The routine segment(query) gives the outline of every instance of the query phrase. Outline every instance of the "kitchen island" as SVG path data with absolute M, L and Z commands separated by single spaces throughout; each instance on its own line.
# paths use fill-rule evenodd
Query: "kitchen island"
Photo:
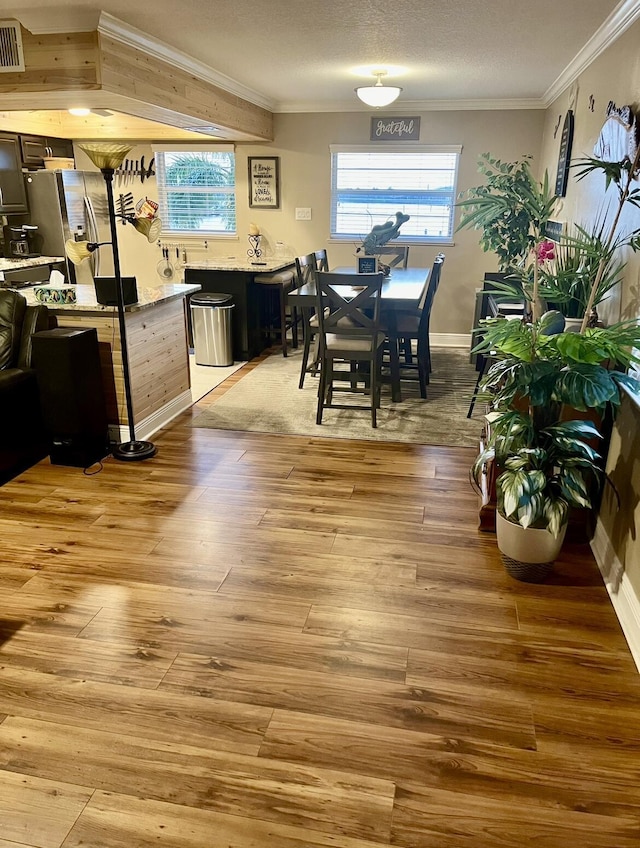
M 274 257 L 266 257 L 260 265 L 253 262 L 245 255 L 222 257 L 198 261 L 189 261 L 185 266 L 185 282 L 200 285 L 203 292 L 227 293 L 231 295 L 235 306 L 232 323 L 233 351 L 234 360 L 240 361 L 249 360 L 260 354 L 270 342 L 264 331 L 265 317 L 274 306 L 266 301 L 265 287 L 254 282 L 254 275 L 264 273 L 271 273 L 296 266 L 294 256 Z
M 39 281 L 47 283 L 52 268 L 56 268 L 62 272 L 66 271 L 66 261 L 64 257 L 58 256 L 26 256 L 8 258 L 0 257 L 0 287 L 20 287 L 20 283 L 31 284 Z
M 185 311 L 186 296 L 199 291 L 200 285 L 160 284 L 148 287 L 138 284 L 138 303 L 125 306 L 125 323 L 127 336 L 134 421 L 137 439 L 147 438 L 192 404 Z M 61 327 L 97 328 L 103 383 L 111 438 L 116 441 L 129 440 L 117 307 L 98 304 L 94 287 L 89 285 L 76 285 L 77 303 L 46 304 Z M 34 289 L 20 289 L 21 293 L 31 305 L 37 303 Z

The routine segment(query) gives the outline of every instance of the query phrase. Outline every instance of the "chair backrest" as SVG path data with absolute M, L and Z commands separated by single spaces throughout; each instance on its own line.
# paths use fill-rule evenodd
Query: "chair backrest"
M 34 333 L 48 328 L 49 320 L 49 313 L 47 307 L 43 305 L 28 306 L 25 298 L 17 292 L 8 289 L 0 291 L 0 370 L 13 367 L 26 368 L 30 367 L 31 359 L 31 337 Z
M 380 256 L 387 256 L 392 257 L 385 263 L 392 267 L 400 267 L 404 269 L 408 268 L 408 260 L 409 246 L 386 245 L 376 249 L 376 255 Z
M 316 269 L 320 271 L 329 272 L 329 267 L 327 251 L 326 249 L 321 249 L 314 252 L 316 263 Z
M 380 312 L 381 292 L 384 276 L 381 272 L 376 274 L 348 274 L 317 271 L 314 274 L 316 285 L 316 311 L 319 321 L 320 334 L 332 333 L 342 336 L 368 336 L 377 333 L 380 327 Z
M 441 270 L 445 260 L 445 254 L 439 253 L 435 259 L 429 275 L 428 285 L 423 295 L 423 299 L 420 320 L 420 330 L 428 329 L 431 309 L 435 295 L 439 286 L 441 274 Z
M 313 273 L 316 269 L 316 255 L 313 253 L 298 257 L 295 260 L 297 279 L 297 288 L 313 282 Z

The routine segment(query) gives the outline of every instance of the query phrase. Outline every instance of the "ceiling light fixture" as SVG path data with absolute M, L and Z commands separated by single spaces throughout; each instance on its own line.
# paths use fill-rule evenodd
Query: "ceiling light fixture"
M 74 107 L 67 110 L 73 116 L 84 117 L 90 115 L 96 115 L 102 117 L 110 117 L 114 114 L 112 111 L 105 109 L 95 109 L 83 107 Z
M 392 86 L 383 86 L 381 78 L 387 75 L 387 71 L 376 71 L 372 74 L 378 79 L 374 86 L 367 86 L 357 87 L 355 91 L 359 99 L 369 106 L 378 108 L 390 105 L 396 100 L 402 91 L 402 87 Z

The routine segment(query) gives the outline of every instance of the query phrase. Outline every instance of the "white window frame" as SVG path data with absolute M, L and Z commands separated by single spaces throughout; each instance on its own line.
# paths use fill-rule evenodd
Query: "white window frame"
M 237 159 L 234 145 L 190 144 L 158 144 L 154 145 L 155 166 L 159 207 L 158 214 L 163 222 L 161 237 L 179 239 L 183 241 L 189 238 L 224 239 L 237 239 Z M 199 153 L 207 152 L 231 154 L 234 158 L 234 186 L 229 188 L 217 187 L 213 189 L 225 194 L 233 194 L 234 200 L 234 230 L 199 230 L 171 229 L 168 225 L 168 214 L 167 197 L 170 192 L 164 182 L 164 158 L 163 154 L 172 152 Z M 211 192 L 212 188 L 204 187 L 190 187 L 189 191 L 194 193 L 201 192 Z
M 338 207 L 338 193 L 337 182 L 339 153 L 353 153 L 428 154 L 456 154 L 452 189 L 446 191 L 445 196 L 450 199 L 451 207 L 449 222 L 449 231 L 447 235 L 410 235 L 401 229 L 400 234 L 393 242 L 399 244 L 453 244 L 455 208 L 457 197 L 457 186 L 462 145 L 429 145 L 407 142 L 402 144 L 394 143 L 381 143 L 357 145 L 330 145 L 331 163 L 330 241 L 361 243 L 363 237 L 367 235 L 371 228 L 370 226 L 365 232 L 349 233 L 337 231 Z M 371 211 L 371 226 L 382 223 L 390 216 L 385 212 L 376 213 L 374 204 Z M 401 202 L 394 211 L 407 211 Z M 390 198 L 394 190 L 389 190 Z

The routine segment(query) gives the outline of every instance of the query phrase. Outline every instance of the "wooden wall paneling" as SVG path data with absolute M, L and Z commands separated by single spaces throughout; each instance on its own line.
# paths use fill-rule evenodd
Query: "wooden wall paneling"
M 22 91 L 38 91 L 86 89 L 91 90 L 99 87 L 98 61 L 99 61 L 97 32 L 34 35 L 22 28 L 25 71 L 17 73 L 5 73 L 0 75 L 0 93 Z
M 65 108 L 69 103 L 68 91 L 94 92 L 95 102 L 89 98 L 88 106 L 107 108 L 134 116 L 134 123 L 125 136 L 121 125 L 115 132 L 110 125 L 96 128 L 95 124 L 75 124 L 72 136 L 60 128 L 59 134 L 64 137 L 83 138 L 102 136 L 136 138 L 185 138 L 185 127 L 199 126 L 216 127 L 216 137 L 273 141 L 273 115 L 267 110 L 138 49 L 126 45 L 98 32 L 34 35 L 23 29 L 25 72 L 0 74 L 0 95 L 4 94 L 3 108 L 44 110 Z M 169 126 L 168 131 L 154 133 L 135 124 L 135 116 Z M 17 130 L 41 134 L 39 127 L 26 126 Z M 200 134 L 200 140 L 207 140 L 207 136 Z M 44 97 L 35 101 L 39 93 Z
M 150 55 L 123 44 L 101 33 L 99 37 L 101 80 L 103 88 L 184 114 L 187 108 L 189 115 L 253 135 L 264 140 L 273 140 L 273 119 L 270 112 L 166 63 Z
M 128 312 L 126 318 L 134 423 L 139 423 L 190 388 L 189 364 L 184 325 L 184 303 L 178 300 L 165 303 L 147 310 Z M 57 314 L 59 326 L 95 327 L 98 331 L 102 368 L 103 383 L 109 424 L 128 424 L 117 312 L 115 308 L 100 314 Z

